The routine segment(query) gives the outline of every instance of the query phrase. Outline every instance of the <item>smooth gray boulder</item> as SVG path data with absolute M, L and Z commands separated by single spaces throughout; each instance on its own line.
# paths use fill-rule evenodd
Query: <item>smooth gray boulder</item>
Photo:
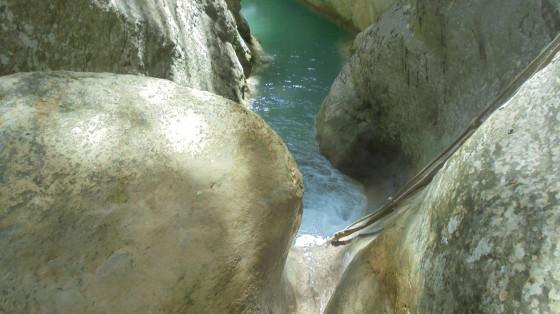
M 468 127 L 470 123 L 540 52 L 560 31 L 560 2 L 545 0 L 530 1 L 512 0 L 506 3 L 486 0 L 461 1 L 441 0 L 437 1 L 395 1 L 375 25 L 370 26 L 364 33 L 361 44 L 335 81 L 317 117 L 318 139 L 322 153 L 338 168 L 348 174 L 364 180 L 391 175 L 399 171 L 408 173 L 420 169 L 449 145 Z
M 450 159 L 429 185 L 405 202 L 397 210 L 399 216 L 352 261 L 338 285 L 325 313 L 560 313 L 560 152 L 560 56 L 556 56 L 551 64 L 527 82 L 510 101 L 494 113 Z
M 254 61 L 247 44 L 250 36 L 246 22 L 238 31 L 237 22 L 245 22 L 239 13 L 239 0 L 211 0 L 207 1 L 193 0 L 82 0 L 68 1 L 0 0 L 0 75 L 29 71 L 62 70 L 94 72 L 106 72 L 141 75 L 168 79 L 192 88 L 209 91 L 238 102 L 248 97 L 248 86 L 245 80 L 249 75 Z
M 67 72 L 21 73 L 0 78 L 0 261 L 0 312 L 15 313 L 110 313 L 191 313 L 290 312 L 294 295 L 283 279 L 284 262 L 301 220 L 303 189 L 302 177 L 290 153 L 278 135 L 258 116 L 237 103 L 212 94 L 187 88 L 166 80 L 126 75 Z

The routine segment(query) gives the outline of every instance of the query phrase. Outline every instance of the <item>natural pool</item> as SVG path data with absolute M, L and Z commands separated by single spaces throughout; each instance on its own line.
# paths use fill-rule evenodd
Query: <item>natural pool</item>
M 304 177 L 305 187 L 303 219 L 296 240 L 295 245 L 304 245 L 310 242 L 321 242 L 360 217 L 368 204 L 361 185 L 332 168 L 328 160 L 319 154 L 319 149 L 315 139 L 315 117 L 334 80 L 347 59 L 343 51 L 354 37 L 339 26 L 311 11 L 303 5 L 294 0 L 242 0 L 242 13 L 249 23 L 253 34 L 259 39 L 265 52 L 273 57 L 271 61 L 261 65 L 251 79 L 254 83 L 252 96 L 249 101 L 252 110 L 261 115 L 282 138 L 292 153 Z

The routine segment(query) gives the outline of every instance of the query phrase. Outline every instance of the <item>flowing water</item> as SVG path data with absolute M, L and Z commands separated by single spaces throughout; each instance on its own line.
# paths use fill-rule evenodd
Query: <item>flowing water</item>
M 265 52 L 272 57 L 270 61 L 262 64 L 252 78 L 254 83 L 253 90 L 249 103 L 252 110 L 261 115 L 282 138 L 292 153 L 304 177 L 305 186 L 303 219 L 295 242 L 296 246 L 323 241 L 361 216 L 367 204 L 367 200 L 361 185 L 332 168 L 329 162 L 320 154 L 315 138 L 315 117 L 333 82 L 346 60 L 343 50 L 351 41 L 353 36 L 334 23 L 312 12 L 303 5 L 294 0 L 242 0 L 242 13 L 249 23 L 253 34 L 259 39 Z

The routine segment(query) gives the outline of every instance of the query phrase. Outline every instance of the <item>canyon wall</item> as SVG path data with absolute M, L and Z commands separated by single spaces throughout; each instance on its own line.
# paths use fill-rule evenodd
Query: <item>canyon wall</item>
M 377 22 L 361 34 L 361 43 L 334 83 L 317 117 L 317 136 L 322 153 L 339 169 L 357 178 L 383 177 L 401 169 L 417 170 L 437 155 L 451 143 L 469 126 L 471 122 L 539 53 L 560 31 L 560 3 L 546 0 L 528 2 L 519 0 L 508 1 L 507 5 L 485 0 L 462 2 L 440 0 L 427 3 L 420 1 L 396 1 Z
M 239 13 L 239 0 L 186 1 L 167 0 L 158 2 L 147 0 L 124 1 L 118 0 L 37 1 L 29 0 L 0 0 L 0 47 L 4 47 L 0 53 L 0 75 L 22 72 L 52 70 L 124 73 L 169 79 L 189 87 L 209 91 L 239 102 L 248 96 L 248 86 L 245 80 L 249 75 L 254 63 L 250 50 L 250 34 L 247 24 Z

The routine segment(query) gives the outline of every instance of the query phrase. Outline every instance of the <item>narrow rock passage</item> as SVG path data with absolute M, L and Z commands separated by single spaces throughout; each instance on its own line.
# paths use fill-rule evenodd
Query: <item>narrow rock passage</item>
M 242 0 L 242 13 L 251 26 L 251 31 L 260 41 L 264 51 L 263 62 L 251 79 L 253 91 L 249 103 L 253 110 L 263 117 L 282 138 L 294 156 L 304 178 L 305 188 L 302 224 L 288 258 L 285 269 L 286 276 L 293 287 L 297 302 L 296 313 L 320 313 L 324 311 L 350 255 L 344 253 L 346 248 L 337 248 L 327 245 L 326 239 L 363 215 L 368 202 L 361 185 L 333 168 L 328 160 L 321 155 L 315 137 L 315 117 L 334 80 L 348 58 L 344 50 L 353 38 L 351 34 L 332 22 L 318 15 L 294 0 L 277 1 L 273 0 Z
M 263 63 L 252 77 L 253 93 L 249 101 L 253 110 L 263 117 L 282 138 L 290 149 L 304 177 L 305 185 L 304 208 L 302 223 L 296 241 L 296 246 L 313 243 L 320 243 L 362 215 L 367 202 L 361 185 L 332 168 L 329 162 L 320 154 L 315 138 L 315 117 L 333 81 L 347 59 L 343 49 L 352 41 L 352 35 L 334 23 L 321 17 L 294 0 L 281 1 L 267 0 L 243 0 L 242 5 L 242 13 L 251 26 L 251 32 L 259 39 L 266 54 L 263 58 Z

